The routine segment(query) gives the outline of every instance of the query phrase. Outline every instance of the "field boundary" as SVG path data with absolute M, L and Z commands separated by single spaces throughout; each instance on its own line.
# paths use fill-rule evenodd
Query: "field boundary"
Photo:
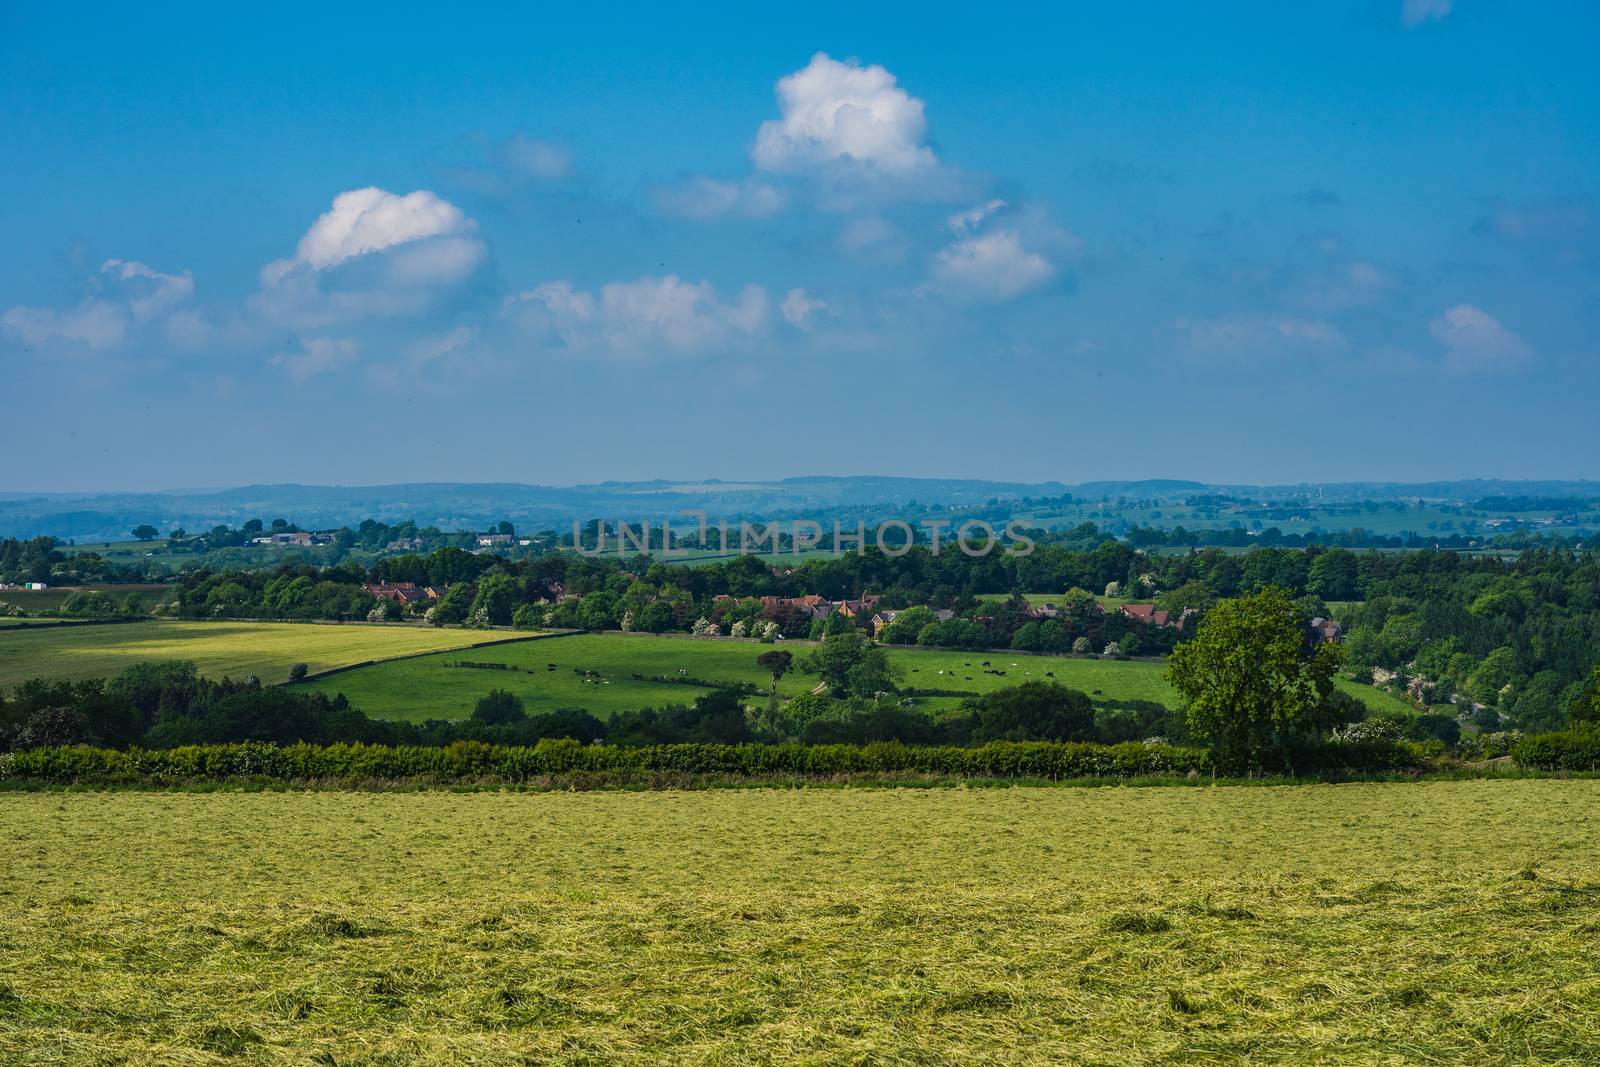
M 88 626 L 130 624 L 156 621 L 155 616 L 135 616 L 135 617 L 78 619 L 51 617 L 49 621 L 42 619 L 27 619 L 11 622 L 0 623 L 0 632 L 13 630 L 36 629 L 56 629 Z
M 583 631 L 557 631 L 499 638 L 443 649 L 425 649 L 339 666 L 309 674 L 293 682 L 281 683 L 287 685 L 318 680 L 353 670 L 381 664 L 422 657 L 515 643 L 520 643 L 571 636 Z

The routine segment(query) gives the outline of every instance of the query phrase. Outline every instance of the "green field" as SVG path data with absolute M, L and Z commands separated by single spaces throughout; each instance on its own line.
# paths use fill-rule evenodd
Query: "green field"
M 360 668 L 306 683 L 305 688 L 332 694 L 344 693 L 353 705 L 374 716 L 408 721 L 465 718 L 480 697 L 498 687 L 517 693 L 530 711 L 579 706 L 603 717 L 619 711 L 688 703 L 709 689 L 692 683 L 649 680 L 664 677 L 770 685 L 770 675 L 756 665 L 755 658 L 771 648 L 753 642 L 632 634 L 564 636 L 491 648 L 471 655 L 440 653 Z M 1028 681 L 1055 681 L 1106 700 L 1146 700 L 1177 707 L 1177 697 L 1164 680 L 1165 663 L 1155 661 L 937 651 L 891 648 L 890 657 L 905 668 L 906 688 L 982 693 Z M 1392 694 L 1341 679 L 1340 687 L 1378 708 L 1411 709 Z M 818 679 L 794 670 L 780 681 L 779 695 L 788 699 L 813 687 Z M 926 697 L 926 706 L 937 709 L 956 706 L 961 696 Z M 455 666 L 462 661 L 506 664 L 516 670 L 494 670 Z M 809 642 L 788 642 L 784 645 L 799 658 L 811 646 Z M 1005 674 L 985 673 L 984 661 Z
M 353 663 L 438 649 L 458 648 L 505 635 L 466 630 L 386 625 L 235 622 L 160 621 L 0 631 L 0 690 L 10 689 L 27 679 L 38 677 L 73 680 L 111 676 L 133 663 L 152 660 L 192 659 L 207 676 L 240 679 L 252 672 L 268 683 L 284 680 L 291 664 L 304 661 L 313 672 Z
M 1590 1063 L 1600 1051 L 1600 985 L 1592 951 L 1600 919 L 1600 781 L 1488 781 L 1252 787 L 768 790 L 644 793 L 430 793 L 0 794 L 8 857 L 0 877 L 0 1061 L 40 1063 L 687 1064 Z
M 692 684 L 634 679 L 633 675 L 770 685 L 770 675 L 755 664 L 757 655 L 772 648 L 751 641 L 709 640 L 665 635 L 609 634 L 567 636 L 488 649 L 472 655 L 438 654 L 362 668 L 306 683 L 306 687 L 331 694 L 343 692 L 353 705 L 374 716 L 412 721 L 467 717 L 479 697 L 497 687 L 520 695 L 530 711 L 579 706 L 599 715 L 673 703 L 686 704 L 709 690 Z M 1153 662 L 894 649 L 889 654 L 906 669 L 905 687 L 980 693 L 1030 680 L 1054 680 L 1111 699 L 1142 699 L 1168 703 L 1176 699 L 1162 677 L 1164 665 Z M 817 685 L 817 678 L 793 671 L 779 683 L 779 696 L 790 698 Z M 462 660 L 508 664 L 518 670 L 489 670 L 452 666 Z M 931 707 L 955 706 L 961 697 L 929 697 Z M 785 642 L 797 658 L 812 646 L 807 642 Z M 1005 675 L 984 674 L 984 660 Z M 592 672 L 589 681 L 579 671 Z

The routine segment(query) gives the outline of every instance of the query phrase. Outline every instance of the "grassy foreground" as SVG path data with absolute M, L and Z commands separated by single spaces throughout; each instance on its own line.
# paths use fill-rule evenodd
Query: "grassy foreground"
M 696 793 L 0 794 L 8 861 L 0 869 L 0 1062 L 660 1063 L 1463 1062 L 1592 1062 L 1600 1047 L 1600 986 L 1591 951 L 1600 927 L 1600 781 L 1525 780 L 1253 788 L 715 791 Z
M 203 675 L 241 679 L 252 672 L 268 683 L 283 682 L 292 663 L 306 662 L 313 673 L 348 664 L 430 650 L 458 648 L 511 635 L 468 630 L 357 624 L 311 624 L 252 622 L 196 622 L 163 620 L 120 624 L 0 631 L 0 691 L 35 677 L 72 680 L 110 676 L 139 661 L 184 659 L 194 661 Z

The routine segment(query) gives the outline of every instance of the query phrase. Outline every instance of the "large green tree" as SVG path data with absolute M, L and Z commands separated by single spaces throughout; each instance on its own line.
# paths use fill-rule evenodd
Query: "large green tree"
M 1339 646 L 1324 643 L 1309 653 L 1294 603 L 1284 589 L 1270 586 L 1251 596 L 1220 601 L 1202 620 L 1193 639 L 1174 647 L 1166 676 L 1187 702 L 1191 734 L 1210 746 L 1219 765 L 1233 771 L 1261 771 L 1269 761 L 1286 769 L 1293 748 L 1316 735 L 1341 657 Z
M 790 670 L 793 658 L 791 653 L 785 650 L 775 650 L 761 653 L 756 658 L 757 665 L 769 671 L 772 677 L 771 697 L 776 698 L 777 692 L 777 686 L 782 676 Z
M 852 631 L 830 636 L 800 659 L 798 666 L 803 672 L 820 675 L 831 689 L 869 698 L 879 692 L 896 692 L 898 680 L 904 677 L 903 670 L 891 661 L 883 649 L 872 644 L 860 632 Z

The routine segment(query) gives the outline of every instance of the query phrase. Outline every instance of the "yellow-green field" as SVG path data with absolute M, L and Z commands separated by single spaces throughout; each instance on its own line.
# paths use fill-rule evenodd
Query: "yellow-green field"
M 0 866 L 0 1061 L 8 1063 L 918 1063 L 1593 1063 L 1600 1054 L 1600 870 L 1600 781 L 1484 781 L 1284 787 L 518 793 L 0 794 L 7 862 Z
M 0 690 L 11 689 L 24 680 L 37 677 L 73 680 L 111 676 L 137 661 L 186 659 L 194 661 L 204 675 L 240 679 L 252 672 L 268 683 L 283 681 L 292 663 L 305 662 L 313 672 L 349 664 L 419 652 L 462 647 L 500 637 L 477 631 L 378 625 L 151 621 L 135 623 L 0 631 Z

